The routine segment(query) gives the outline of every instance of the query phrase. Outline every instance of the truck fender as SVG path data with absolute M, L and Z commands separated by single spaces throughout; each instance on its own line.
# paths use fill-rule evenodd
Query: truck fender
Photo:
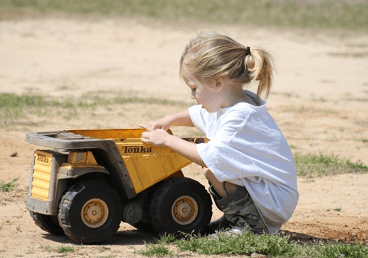
M 101 167 L 61 167 L 59 168 L 58 177 L 57 175 L 58 180 L 63 179 L 74 179 L 86 174 L 93 173 L 99 173 L 110 174 L 105 168 Z

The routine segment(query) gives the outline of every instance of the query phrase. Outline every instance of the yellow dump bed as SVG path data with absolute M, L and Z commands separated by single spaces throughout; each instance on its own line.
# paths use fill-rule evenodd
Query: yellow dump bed
M 138 193 L 149 187 L 165 178 L 170 176 L 189 164 L 192 162 L 168 148 L 160 148 L 152 146 L 141 141 L 141 134 L 146 130 L 140 129 L 108 129 L 106 130 L 68 130 L 68 132 L 100 139 L 106 139 L 114 141 L 127 169 L 136 193 Z

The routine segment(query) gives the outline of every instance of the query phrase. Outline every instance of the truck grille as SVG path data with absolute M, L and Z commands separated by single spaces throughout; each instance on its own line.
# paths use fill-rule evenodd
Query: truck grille
M 49 188 L 51 175 L 52 163 L 52 159 L 53 155 L 51 153 L 40 151 L 36 151 L 35 154 L 33 173 L 32 188 L 31 193 L 32 197 L 37 198 L 35 199 L 47 200 L 49 196 Z

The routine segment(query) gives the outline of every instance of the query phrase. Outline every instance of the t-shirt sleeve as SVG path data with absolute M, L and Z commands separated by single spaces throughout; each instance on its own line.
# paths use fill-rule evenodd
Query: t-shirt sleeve
M 191 120 L 195 127 L 203 133 L 206 134 L 206 123 L 205 121 L 206 117 L 205 117 L 206 115 L 203 108 L 202 109 L 202 105 L 194 105 L 188 109 L 189 111 L 190 116 Z

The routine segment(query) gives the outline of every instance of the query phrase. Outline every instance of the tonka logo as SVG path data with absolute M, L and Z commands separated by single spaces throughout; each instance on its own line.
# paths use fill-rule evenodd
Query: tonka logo
M 42 155 L 37 155 L 37 161 L 43 163 L 49 164 L 50 162 L 48 158 Z
M 124 153 L 150 153 L 152 152 L 152 148 L 150 147 L 142 147 L 144 146 L 138 147 L 126 147 L 125 145 L 124 149 Z

